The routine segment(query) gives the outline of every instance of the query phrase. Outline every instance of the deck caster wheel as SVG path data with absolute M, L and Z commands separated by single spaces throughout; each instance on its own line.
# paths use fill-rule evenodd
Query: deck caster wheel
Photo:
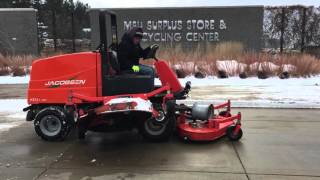
M 219 116 L 227 117 L 231 117 L 231 113 L 227 111 L 221 111 L 219 114 Z
M 51 106 L 43 109 L 36 115 L 34 122 L 34 127 L 37 134 L 39 136 L 44 140 L 49 141 L 61 141 L 65 139 L 68 135 L 70 132 L 72 128 L 72 123 L 68 119 L 66 114 L 62 108 L 55 106 Z
M 228 127 L 226 132 L 227 138 L 228 136 L 229 140 L 233 141 L 237 141 L 242 138 L 243 132 L 241 128 L 240 128 L 237 134 L 234 133 L 234 131 L 236 127 L 235 125 L 232 125 Z

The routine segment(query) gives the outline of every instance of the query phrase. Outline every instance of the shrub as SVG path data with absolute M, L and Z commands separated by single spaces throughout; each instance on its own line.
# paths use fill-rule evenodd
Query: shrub
M 320 59 L 306 54 L 278 54 L 260 53 L 249 51 L 244 51 L 243 47 L 240 43 L 234 42 L 223 42 L 225 43 L 220 43 L 215 46 L 211 45 L 207 45 L 206 48 L 199 46 L 193 51 L 184 50 L 180 45 L 173 48 L 162 49 L 158 56 L 169 61 L 170 66 L 174 69 L 178 67 L 187 75 L 194 75 L 198 72 L 201 72 L 207 75 L 222 77 L 231 76 L 241 76 L 242 78 L 250 76 L 259 76 L 260 78 L 264 78 L 272 76 L 279 76 L 282 72 L 287 72 L 291 75 L 289 76 L 304 77 L 320 74 Z M 220 68 L 222 64 L 224 68 Z M 206 51 L 202 50 L 206 49 Z
M 35 58 L 34 56 L 30 55 L 13 55 L 3 56 L 1 53 L 0 56 L 0 75 L 9 75 L 11 72 L 13 76 L 22 76 L 27 74 L 28 72 L 29 74 L 29 69 L 32 63 L 32 62 Z
M 177 78 L 185 78 L 187 75 L 183 69 L 176 69 L 175 72 L 177 76 Z
M 228 78 L 228 74 L 224 71 L 223 70 L 219 70 L 218 72 L 218 76 L 217 74 L 218 78 Z
M 216 57 L 226 59 L 233 59 L 244 52 L 244 47 L 242 43 L 233 41 L 229 41 L 227 42 L 218 43 L 214 48 L 213 54 L 214 53 Z
M 286 71 L 281 73 L 280 72 L 279 77 L 281 79 L 288 79 L 290 76 L 289 72 Z
M 240 78 L 242 79 L 246 79 L 248 76 L 246 72 L 241 72 L 239 75 Z
M 314 75 L 320 74 L 320 60 L 313 56 L 305 54 L 274 54 L 253 52 L 244 50 L 244 46 L 238 42 L 222 42 L 214 45 L 204 44 L 196 46 L 193 50 L 185 49 L 181 46 L 169 47 L 161 47 L 157 55 L 159 58 L 167 60 L 169 65 L 175 72 L 179 78 L 182 78 L 191 75 L 193 75 L 199 78 L 205 76 L 217 76 L 221 78 L 225 78 L 229 76 L 238 76 L 241 78 L 245 78 L 251 76 L 257 76 L 260 78 L 264 78 L 272 76 L 279 76 L 280 78 L 284 78 L 288 75 L 284 72 L 287 72 L 289 76 L 300 77 L 308 77 Z M 0 75 L 7 75 L 11 73 L 17 76 L 28 73 L 33 60 L 36 57 L 29 55 L 18 55 L 4 56 L 0 54 Z M 143 61 L 144 64 L 152 65 L 152 61 Z
M 12 76 L 25 76 L 26 74 L 25 70 L 23 68 L 19 67 L 14 67 L 12 70 Z
M 8 68 L 3 67 L 1 68 L 0 69 L 0 76 L 5 76 L 10 74 L 10 72 Z
M 207 76 L 203 73 L 198 71 L 199 72 L 197 72 L 194 74 L 195 78 L 202 79 L 206 77 Z
M 265 79 L 269 78 L 269 76 L 268 72 L 264 71 L 258 71 L 257 73 L 257 77 L 260 79 Z

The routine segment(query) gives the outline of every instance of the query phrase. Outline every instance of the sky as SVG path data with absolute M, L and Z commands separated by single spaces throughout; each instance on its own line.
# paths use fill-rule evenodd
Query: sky
M 88 4 L 93 8 L 113 8 L 148 7 L 177 7 L 200 6 L 234 6 L 257 5 L 274 6 L 283 5 L 299 5 L 316 6 L 320 6 L 320 0 L 263 0 L 259 0 L 261 1 L 255 0 L 79 0 Z

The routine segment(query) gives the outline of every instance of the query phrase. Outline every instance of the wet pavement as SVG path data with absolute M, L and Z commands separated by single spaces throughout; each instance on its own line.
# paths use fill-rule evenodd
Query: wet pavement
M 28 88 L 28 84 L 0 84 L 0 99 L 24 99 L 26 98 L 27 88 Z
M 238 180 L 253 179 L 274 179 L 285 180 L 320 179 L 320 140 L 319 136 L 320 120 L 320 110 L 278 109 L 234 109 L 235 113 L 240 110 L 243 114 L 243 125 L 244 137 L 238 142 L 231 143 L 227 138 L 222 138 L 213 142 L 203 143 L 195 143 L 185 142 L 175 137 L 164 143 L 150 143 L 145 141 L 135 132 L 127 132 L 107 134 L 89 133 L 85 141 L 80 141 L 73 134 L 64 142 L 44 142 L 34 132 L 32 123 L 26 122 L 5 132 L 0 132 L 0 179 L 48 179 L 71 180 L 130 179 L 232 179 Z

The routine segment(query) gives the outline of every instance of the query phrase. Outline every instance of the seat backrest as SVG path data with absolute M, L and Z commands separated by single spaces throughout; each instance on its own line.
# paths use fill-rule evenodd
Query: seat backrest
M 117 73 L 115 74 L 120 74 L 120 66 L 118 62 L 117 56 L 117 52 L 113 50 L 110 50 L 109 55 L 110 62 L 111 68 Z

